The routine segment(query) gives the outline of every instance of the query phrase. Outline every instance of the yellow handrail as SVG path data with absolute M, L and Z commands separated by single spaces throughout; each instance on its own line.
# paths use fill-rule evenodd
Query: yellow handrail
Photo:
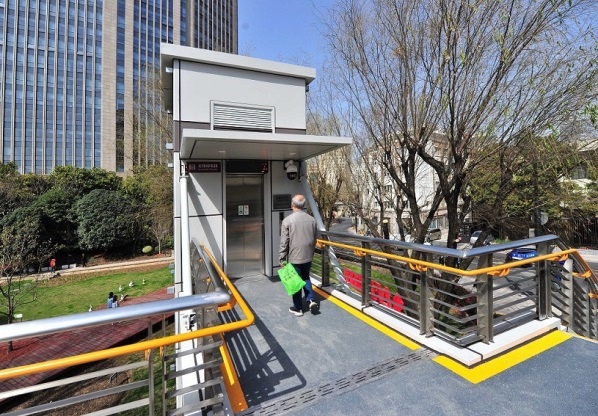
M 377 256 L 400 261 L 407 263 L 415 270 L 424 270 L 424 268 L 432 268 L 448 272 L 453 274 L 457 274 L 465 276 L 474 276 L 482 274 L 487 274 L 503 276 L 512 268 L 532 263 L 543 260 L 556 259 L 569 254 L 577 252 L 577 249 L 569 249 L 554 253 L 538 256 L 528 259 L 510 262 L 511 263 L 477 269 L 465 270 L 444 265 L 392 254 L 370 249 L 352 246 L 346 244 L 322 240 L 317 240 L 320 244 L 333 246 L 354 251 L 358 250 L 361 252 Z
M 228 277 L 217 263 L 215 259 L 211 253 L 206 247 L 202 245 L 205 251 L 216 270 L 219 275 L 225 283 L 231 293 L 233 299 L 238 303 L 247 320 L 250 316 L 251 321 L 246 327 L 254 323 L 255 318 L 251 310 L 245 302 L 240 294 L 232 283 Z
M 85 364 L 124 355 L 135 353 L 149 349 L 158 348 L 192 339 L 215 335 L 241 329 L 249 326 L 253 324 L 256 319 L 250 309 L 232 283 L 215 261 L 212 255 L 206 250 L 213 264 L 243 312 L 245 319 L 216 326 L 197 330 L 182 334 L 174 335 L 161 338 L 113 348 L 53 360 L 0 370 L 0 380 L 8 379 L 78 365 Z

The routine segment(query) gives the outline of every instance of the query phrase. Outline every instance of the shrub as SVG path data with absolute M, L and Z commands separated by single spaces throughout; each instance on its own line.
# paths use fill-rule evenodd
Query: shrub
M 119 192 L 100 189 L 96 189 L 81 198 L 75 205 L 73 209 L 78 224 L 77 233 L 81 249 L 89 251 L 96 250 L 107 250 L 132 245 L 138 235 L 139 223 L 139 206 L 135 201 Z

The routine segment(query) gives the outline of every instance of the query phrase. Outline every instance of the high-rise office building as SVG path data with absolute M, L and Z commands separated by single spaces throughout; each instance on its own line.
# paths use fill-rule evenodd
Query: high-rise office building
M 231 53 L 238 53 L 238 29 L 237 0 L 0 0 L 0 151 L 0 163 L 15 162 L 22 173 L 50 173 L 55 166 L 68 165 L 87 168 L 96 167 L 124 173 L 137 164 L 164 163 L 162 146 L 164 132 L 159 125 L 160 106 L 156 72 L 160 64 L 160 43 L 165 42 Z

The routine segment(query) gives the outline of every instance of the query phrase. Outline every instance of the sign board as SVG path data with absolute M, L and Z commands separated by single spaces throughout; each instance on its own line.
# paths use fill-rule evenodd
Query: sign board
M 187 173 L 208 173 L 221 172 L 221 161 L 197 161 L 193 162 L 186 162 Z
M 278 211 L 284 211 L 289 210 L 291 209 L 291 205 L 292 195 L 290 194 L 277 194 L 273 195 L 273 210 Z

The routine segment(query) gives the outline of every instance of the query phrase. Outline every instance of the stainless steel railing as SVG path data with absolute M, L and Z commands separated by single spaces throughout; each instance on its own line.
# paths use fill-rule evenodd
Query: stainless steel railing
M 129 395 L 127 399 L 98 410 L 97 415 L 120 414 L 128 410 L 140 408 L 147 414 L 176 414 L 182 410 L 182 397 L 190 394 L 201 399 L 193 403 L 193 408 L 221 415 L 230 407 L 226 389 L 228 381 L 223 375 L 223 366 L 230 366 L 221 338 L 223 333 L 243 328 L 253 323 L 253 314 L 210 254 L 197 244 L 192 245 L 192 276 L 195 290 L 194 295 L 112 309 L 7 325 L 2 326 L 0 341 L 14 341 L 24 338 L 64 333 L 74 330 L 140 319 L 147 323 L 149 316 L 161 317 L 164 329 L 166 316 L 181 311 L 194 316 L 193 327 L 187 332 L 171 335 L 151 333 L 152 321 L 148 328 L 149 339 L 112 348 L 0 370 L 0 381 L 4 382 L 25 376 L 34 376 L 38 381 L 50 373 L 54 376 L 78 365 L 99 363 L 109 359 L 125 358 L 126 364 L 100 365 L 101 369 L 82 375 L 59 377 L 55 380 L 0 392 L 0 404 L 8 412 L 7 403 L 30 393 L 50 397 L 51 392 L 58 391 L 58 397 L 43 403 L 30 404 L 23 409 L 14 409 L 6 415 L 34 414 L 45 411 L 53 411 L 81 413 L 76 406 L 117 394 Z M 222 323 L 215 320 L 213 314 L 237 307 L 239 320 Z M 102 387 L 80 394 L 71 394 L 69 388 L 87 381 Z M 201 356 L 203 361 L 194 366 L 176 367 L 179 359 L 193 354 Z M 176 381 L 190 374 L 196 374 L 198 382 L 194 385 L 183 385 Z M 189 341 L 197 350 L 185 350 L 180 347 Z M 99 382 L 115 378 L 119 383 L 105 385 Z
M 556 235 L 550 235 L 476 248 L 454 249 L 364 237 L 346 233 L 321 232 L 319 254 L 314 261 L 313 271 L 325 286 L 331 284 L 359 301 L 364 306 L 376 307 L 418 328 L 421 334 L 440 337 L 458 346 L 466 346 L 479 341 L 490 343 L 495 335 L 533 320 L 541 320 L 555 316 L 560 318 L 564 325 L 583 335 L 596 338 L 596 298 L 598 288 L 596 276 L 575 250 L 565 247 Z M 531 258 L 509 263 L 505 262 L 505 253 L 513 249 L 529 245 L 537 247 L 537 254 Z M 469 264 L 469 268 L 461 269 L 459 264 Z
M 196 295 L 157 301 L 134 305 L 130 305 L 125 308 L 114 308 L 50 318 L 3 325 L 0 335 L 0 342 L 15 341 L 21 339 L 58 333 L 113 323 L 130 321 L 149 317 L 147 316 L 170 314 L 182 310 L 200 308 L 226 303 L 230 300 L 230 294 L 220 290 Z
M 557 236 L 546 236 L 471 249 L 465 248 L 461 250 L 368 238 L 344 233 L 323 232 L 312 270 L 324 286 L 333 285 L 366 306 L 374 307 L 414 326 L 423 334 L 440 337 L 459 346 L 468 345 L 476 341 L 491 342 L 494 335 L 535 319 L 540 320 L 552 316 L 559 317 L 564 325 L 585 336 L 596 338 L 596 277 L 576 251 L 563 246 Z M 166 336 L 120 347 L 0 371 L 1 380 L 118 357 L 137 354 L 130 368 L 123 364 L 101 369 L 84 377 L 101 379 L 114 374 L 126 374 L 143 369 L 147 374 L 128 380 L 126 384 L 110 387 L 89 394 L 64 398 L 26 412 L 65 408 L 90 399 L 117 392 L 142 391 L 134 399 L 106 408 L 100 414 L 115 414 L 138 407 L 145 408 L 150 415 L 162 403 L 159 413 L 168 414 L 184 411 L 180 397 L 191 392 L 201 398 L 188 407 L 202 407 L 215 414 L 224 413 L 229 406 L 222 368 L 227 360 L 219 334 L 251 325 L 254 317 L 215 261 L 198 246 L 193 245 L 191 266 L 196 295 L 123 308 L 123 310 L 91 312 L 67 317 L 68 322 L 57 319 L 6 325 L 10 332 L 1 331 L 2 340 L 11 340 L 134 319 L 146 319 L 150 313 L 160 315 L 192 310 L 194 328 L 188 333 Z M 530 244 L 537 246 L 537 255 L 523 261 L 504 263 L 505 251 Z M 218 313 L 238 307 L 245 319 L 213 326 Z M 33 392 L 43 392 L 55 386 L 53 381 L 38 386 L 0 394 L 0 399 Z M 192 354 L 202 354 L 209 350 L 209 355 L 195 366 L 177 366 L 177 360 Z M 197 383 L 183 386 L 173 383 L 187 374 L 196 374 Z M 193 349 L 184 351 L 173 347 L 193 339 Z M 83 381 L 77 376 L 58 381 L 63 386 Z M 471 265 L 465 269 L 450 266 L 456 258 L 462 264 L 471 259 Z M 154 393 L 153 387 L 159 374 L 163 383 Z

